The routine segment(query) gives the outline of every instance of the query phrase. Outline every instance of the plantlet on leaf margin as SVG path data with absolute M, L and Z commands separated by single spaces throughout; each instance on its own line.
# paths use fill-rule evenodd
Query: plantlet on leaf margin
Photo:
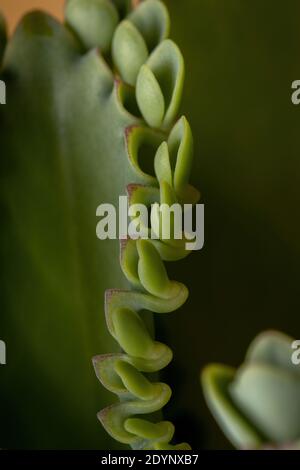
M 146 205 L 155 201 L 161 203 L 179 202 L 196 203 L 199 198 L 199 192 L 188 183 L 191 168 L 193 147 L 190 126 L 184 116 L 174 124 L 179 107 L 184 77 L 184 64 L 182 55 L 174 42 L 167 38 L 169 30 L 169 17 L 165 7 L 159 0 L 146 0 L 142 2 L 132 2 L 126 16 L 117 26 L 115 20 L 119 13 L 108 0 L 92 1 L 88 8 L 86 0 L 69 0 L 66 9 L 66 21 L 85 47 L 99 46 L 104 55 L 109 55 L 109 46 L 112 47 L 112 60 L 120 80 L 126 86 L 135 87 L 132 94 L 142 117 L 141 124 L 128 129 L 124 134 L 129 160 L 136 178 L 128 188 L 129 198 Z M 102 410 L 98 416 L 108 433 L 117 440 L 136 449 L 190 449 L 188 444 L 170 445 L 174 432 L 174 425 L 168 421 L 153 422 L 148 414 L 158 411 L 168 402 L 171 396 L 170 387 L 163 383 L 153 383 L 143 374 L 156 372 L 168 365 L 172 358 L 172 352 L 169 347 L 153 339 L 142 318 L 142 311 L 149 310 L 156 313 L 169 313 L 183 305 L 188 296 L 188 290 L 183 284 L 169 280 L 163 261 L 173 261 L 184 257 L 188 254 L 184 247 L 184 240 L 128 240 L 121 243 L 121 265 L 124 274 L 134 289 L 128 291 L 113 289 L 106 291 L 105 310 L 108 329 L 125 353 L 96 356 L 93 360 L 96 373 L 103 385 L 119 397 L 120 402 Z M 138 151 L 146 138 L 155 146 L 151 164 L 155 171 L 155 176 L 148 175 L 141 169 Z M 149 181 L 149 185 L 138 185 L 141 172 Z M 91 15 L 91 21 L 81 21 L 81 12 L 85 17 Z M 106 28 L 102 28 L 104 17 L 107 21 Z M 143 420 L 139 415 L 148 415 Z

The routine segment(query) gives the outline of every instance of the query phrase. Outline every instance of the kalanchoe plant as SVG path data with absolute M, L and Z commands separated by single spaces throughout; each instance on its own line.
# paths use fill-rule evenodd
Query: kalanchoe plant
M 124 444 L 136 449 L 189 449 L 189 444 L 171 445 L 175 426 L 168 421 L 162 421 L 161 410 L 171 397 L 171 388 L 159 380 L 160 371 L 172 361 L 171 347 L 155 340 L 153 317 L 175 311 L 187 301 L 188 289 L 181 283 L 169 279 L 164 262 L 173 262 L 171 278 L 176 277 L 182 265 L 175 263 L 188 255 L 184 241 L 162 239 L 157 219 L 158 240 L 148 240 L 98 241 L 95 234 L 97 206 L 103 202 L 117 205 L 119 197 L 127 191 L 130 203 L 186 203 L 195 204 L 199 199 L 199 192 L 189 184 L 193 153 L 193 138 L 187 118 L 178 116 L 184 77 L 184 64 L 181 52 L 169 37 L 170 21 L 165 5 L 160 0 L 67 0 L 64 24 L 41 11 L 29 12 L 20 22 L 12 37 L 7 39 L 5 22 L 0 14 L 0 78 L 7 86 L 7 105 L 0 107 L 1 303 L 0 334 L 16 347 L 9 348 L 9 363 L 0 389 L 1 397 L 1 445 L 6 448 L 121 448 Z M 202 376 L 205 395 L 210 408 L 231 442 L 238 448 L 299 448 L 300 430 L 299 369 L 291 363 L 291 339 L 277 333 L 266 333 L 255 340 L 248 353 L 244 364 L 237 370 L 221 365 L 208 366 Z M 236 20 L 236 5 L 234 1 L 228 11 L 231 23 L 221 40 L 224 44 L 219 62 L 220 49 L 200 34 L 202 45 L 208 49 L 199 62 L 203 71 L 215 66 L 202 83 L 203 87 L 214 75 L 217 89 L 220 69 L 230 83 L 237 76 L 238 95 L 249 99 L 242 135 L 256 132 L 256 115 L 249 105 L 253 96 L 240 79 L 240 60 L 244 56 L 245 78 L 257 61 L 252 35 L 257 15 L 253 15 L 237 66 L 230 50 L 240 33 L 240 22 Z M 199 350 L 198 327 L 211 313 L 221 311 L 211 301 L 198 316 L 196 301 L 190 310 L 194 316 L 185 330 L 194 338 L 188 348 L 176 326 L 165 335 L 183 351 L 178 376 L 185 386 L 180 405 L 189 425 L 189 413 L 196 420 L 200 416 L 189 375 Z M 252 180 L 236 179 L 235 171 L 223 178 L 224 167 L 234 167 L 237 161 L 223 160 L 223 142 L 220 138 L 217 147 L 212 146 L 212 171 L 217 196 L 228 194 L 230 185 L 244 204 L 246 200 L 241 191 L 244 180 L 252 187 Z M 219 128 L 232 139 L 225 121 L 235 130 L 237 111 L 230 116 L 231 97 L 220 88 L 218 97 L 230 97 L 223 102 L 223 113 L 216 113 L 208 99 L 203 120 L 207 151 L 215 140 L 215 129 Z M 198 264 L 194 256 L 184 273 L 194 289 L 198 289 Z M 220 20 L 226 12 L 205 1 L 203 6 L 213 26 L 217 14 Z M 255 203 L 244 206 L 255 214 L 262 201 L 258 190 Z M 210 257 L 206 264 L 214 274 L 220 259 L 217 251 L 217 262 Z M 224 301 L 223 291 L 212 289 L 213 300 Z M 186 13 L 197 19 L 197 1 Z M 198 57 L 198 43 L 190 44 L 194 57 Z M 234 147 L 233 159 L 247 147 Z M 269 55 L 269 48 L 260 57 L 261 65 Z M 102 408 L 98 417 L 104 426 L 99 426 L 94 414 Z M 269 21 L 269 8 L 260 2 L 262 7 Z M 96 375 L 105 387 L 100 387 L 92 366 L 92 356 Z M 261 15 L 261 31 L 265 30 L 266 22 Z M 267 173 L 273 166 L 265 159 Z M 195 180 L 200 180 L 200 172 L 195 171 Z M 264 122 L 271 120 L 267 111 Z M 233 138 L 236 146 L 242 140 Z M 243 166 L 248 158 L 239 160 Z
M 202 374 L 202 382 L 207 402 L 212 412 L 225 434 L 235 447 L 242 449 L 266 449 L 270 448 L 293 449 L 300 449 L 300 368 L 292 362 L 292 339 L 282 333 L 270 331 L 260 334 L 252 343 L 249 348 L 244 362 L 237 370 L 221 364 L 213 364 L 206 367 Z
M 191 129 L 185 117 L 178 116 L 184 77 L 184 64 L 182 54 L 174 42 L 168 38 L 170 24 L 167 10 L 160 0 L 131 1 L 123 0 L 68 0 L 66 4 L 64 25 L 41 11 L 30 12 L 22 19 L 7 46 L 4 24 L 1 19 L 1 77 L 7 84 L 8 105 L 1 107 L 1 209 L 5 221 L 1 235 L 2 302 L 5 307 L 1 323 L 2 332 L 20 346 L 10 354 L 14 368 L 7 369 L 7 380 L 0 386 L 3 400 L 11 396 L 11 383 L 15 383 L 22 401 L 16 399 L 9 421 L 28 431 L 23 437 L 8 427 L 1 439 L 4 447 L 97 447 L 101 435 L 102 447 L 114 448 L 126 443 L 135 448 L 169 448 L 174 431 L 173 424 L 160 420 L 158 411 L 166 404 L 172 394 L 169 386 L 156 380 L 155 374 L 172 360 L 172 353 L 169 347 L 154 340 L 151 311 L 157 313 L 171 312 L 183 305 L 189 293 L 184 284 L 169 280 L 163 261 L 177 261 L 187 255 L 184 240 L 124 241 L 121 245 L 120 269 L 118 242 L 112 240 L 98 241 L 95 234 L 97 206 L 103 202 L 117 205 L 119 196 L 128 191 L 130 202 L 196 203 L 200 193 L 189 184 L 193 149 Z M 113 354 L 94 358 L 96 373 L 107 389 L 118 395 L 120 403 L 102 411 L 99 416 L 106 430 L 119 442 L 114 444 L 110 437 L 96 425 L 95 411 L 110 402 L 111 394 L 100 387 L 91 370 L 91 358 L 99 350 Z M 101 294 L 106 291 L 106 318 L 101 312 Z M 23 367 L 24 356 L 30 366 L 30 383 L 27 369 Z M 20 203 L 22 207 L 22 223 L 19 216 Z M 178 448 L 189 448 L 186 443 Z
M 118 395 L 121 402 L 104 409 L 98 417 L 109 434 L 119 441 L 140 449 L 189 449 L 187 444 L 169 445 L 174 433 L 174 426 L 168 421 L 157 422 L 137 416 L 157 412 L 169 401 L 171 394 L 169 386 L 163 383 L 149 381 L 145 374 L 156 372 L 168 365 L 172 358 L 172 352 L 169 347 L 153 340 L 140 314 L 146 310 L 158 313 L 172 312 L 186 301 L 188 294 L 187 288 L 181 283 L 169 280 L 163 261 L 175 261 L 186 256 L 185 240 L 142 240 L 121 242 L 121 264 L 124 274 L 134 290 L 126 291 L 111 289 L 106 292 L 105 310 L 108 329 L 120 345 L 124 353 L 98 356 L 93 359 L 97 376 L 106 388 Z M 142 203 L 146 205 L 156 202 L 171 205 L 176 202 L 186 202 L 195 203 L 199 197 L 198 191 L 188 184 L 191 168 L 193 147 L 191 129 L 184 116 L 174 124 L 180 103 L 184 74 L 183 58 L 177 46 L 167 37 L 169 30 L 169 16 L 162 3 L 156 0 L 148 0 L 144 2 L 137 2 L 116 28 L 112 37 L 112 61 L 119 78 L 119 87 L 133 87 L 130 91 L 145 122 L 127 129 L 124 134 L 129 160 L 135 174 L 131 183 L 142 181 L 143 185 L 128 184 L 129 203 Z M 153 151 L 148 164 L 153 167 L 154 176 L 143 171 L 138 161 L 139 150 L 143 142 L 151 143 Z M 81 26 L 78 9 L 74 17 L 73 5 L 80 6 L 81 2 L 74 0 L 67 4 L 67 20 L 79 35 L 85 37 L 85 33 Z M 164 230 L 161 224 L 156 224 L 157 236 Z M 105 1 L 102 8 L 108 8 Z

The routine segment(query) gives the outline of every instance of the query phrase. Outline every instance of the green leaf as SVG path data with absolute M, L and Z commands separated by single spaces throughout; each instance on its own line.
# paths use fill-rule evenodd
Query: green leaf
M 262 444 L 263 440 L 262 434 L 258 431 L 236 407 L 229 393 L 228 388 L 234 379 L 235 374 L 235 370 L 229 367 L 219 364 L 213 364 L 206 367 L 203 371 L 201 376 L 202 384 L 206 400 L 215 418 L 228 438 L 237 448 L 248 449 L 255 448 Z
M 207 366 L 202 375 L 202 384 L 208 405 L 226 435 L 237 448 L 259 448 L 292 446 L 297 445 L 300 433 L 299 417 L 300 413 L 300 381 L 299 372 L 295 366 L 291 364 L 291 345 L 293 340 L 284 334 L 272 330 L 261 334 L 252 342 L 248 351 L 245 362 L 236 371 L 225 366 L 215 365 Z
M 300 434 L 300 380 L 299 375 L 293 374 L 270 365 L 254 364 L 247 364 L 240 368 L 233 383 L 229 387 L 230 393 L 237 406 L 248 418 L 267 438 L 267 441 L 276 443 L 291 442 L 299 438 Z
M 68 0 L 66 4 L 65 13 L 66 21 L 67 23 L 77 35 L 83 45 L 87 50 L 93 48 L 98 47 L 102 52 L 106 53 L 109 51 L 114 31 L 117 26 L 119 17 L 117 10 L 109 0 Z
M 136 92 L 137 102 L 144 118 L 150 127 L 159 128 L 163 121 L 165 110 L 165 104 L 164 97 L 159 84 L 155 76 L 148 65 L 143 65 L 140 70 L 138 75 L 136 87 Z
M 148 52 L 146 44 L 142 36 L 139 32 L 128 20 L 121 22 L 116 30 L 113 40 L 112 49 L 113 60 L 123 80 L 134 87 L 141 66 L 145 63 L 148 57 Z
M 117 206 L 119 195 L 125 193 L 126 185 L 135 179 L 124 145 L 124 132 L 127 127 L 136 124 L 137 120 L 124 109 L 119 99 L 113 76 L 96 50 L 83 54 L 72 34 L 55 20 L 45 14 L 36 12 L 25 16 L 7 47 L 4 66 L 9 104 L 0 107 L 1 175 L 1 209 L 3 224 L 1 231 L 1 311 L 0 330 L 9 347 L 9 364 L 3 371 L 1 382 L 1 402 L 11 404 L 2 410 L 1 444 L 5 448 L 78 448 L 119 447 L 99 426 L 95 417 L 98 410 L 110 401 L 110 394 L 100 387 L 92 369 L 91 357 L 100 352 L 118 351 L 117 344 L 107 331 L 103 309 L 104 290 L 113 286 L 124 287 L 128 286 L 119 267 L 119 245 L 117 241 L 99 241 L 96 236 L 96 207 L 103 202 L 111 202 Z
M 270 365 L 296 374 L 300 374 L 300 368 L 292 362 L 291 357 L 293 351 L 291 347 L 293 340 L 291 337 L 280 332 L 274 331 L 266 331 L 257 336 L 251 344 L 247 352 L 246 361 L 260 364 Z
M 137 245 L 138 253 L 139 255 L 138 270 L 140 281 L 144 288 L 152 294 L 160 298 L 169 299 L 177 295 L 181 291 L 181 286 L 179 283 L 169 280 L 166 269 L 163 262 L 160 257 L 158 252 L 149 240 L 138 240 Z
M 168 128 L 176 117 L 178 112 L 181 100 L 185 73 L 183 56 L 175 43 L 172 40 L 168 39 L 162 42 L 154 51 L 150 56 L 147 62 L 147 65 L 150 69 L 158 82 L 164 98 L 165 104 L 165 113 L 163 121 L 164 127 Z
M 129 19 L 136 27 L 140 32 L 144 38 L 148 47 L 149 51 L 151 51 L 162 41 L 168 37 L 170 29 L 170 20 L 168 10 L 162 2 L 157 0 L 148 0 L 140 3 L 140 5 L 131 12 L 128 17 Z

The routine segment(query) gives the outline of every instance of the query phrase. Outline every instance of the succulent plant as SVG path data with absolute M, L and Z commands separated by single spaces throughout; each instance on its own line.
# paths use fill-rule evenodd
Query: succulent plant
M 192 161 L 192 133 L 185 116 L 177 120 L 184 77 L 184 65 L 181 53 L 175 43 L 169 39 L 169 17 L 165 6 L 158 0 L 135 1 L 69 0 L 66 4 L 64 26 L 43 12 L 31 12 L 23 18 L 5 50 L 1 76 L 6 81 L 9 106 L 1 108 L 1 165 L 3 178 L 1 201 L 5 222 L 1 237 L 3 285 L 3 299 L 5 306 L 4 334 L 22 342 L 22 355 L 12 351 L 11 360 L 20 372 L 20 392 L 24 398 L 23 404 L 17 403 L 14 413 L 24 429 L 25 422 L 35 421 L 35 426 L 30 426 L 25 440 L 16 441 L 15 434 L 7 430 L 3 442 L 4 446 L 35 447 L 76 445 L 94 447 L 100 434 L 94 433 L 92 422 L 98 403 L 108 403 L 108 394 L 100 391 L 91 373 L 89 362 L 97 350 L 113 353 L 93 359 L 97 374 L 105 386 L 120 397 L 121 401 L 99 414 L 103 425 L 113 437 L 136 448 L 169 448 L 175 427 L 167 421 L 152 423 L 159 415 L 141 420 L 132 415 L 156 412 L 170 399 L 171 391 L 167 384 L 150 382 L 142 373 L 154 373 L 166 366 L 173 359 L 170 348 L 154 340 L 151 314 L 145 310 L 161 313 L 171 312 L 181 306 L 188 296 L 187 288 L 181 283 L 169 280 L 163 261 L 178 260 L 187 256 L 183 241 L 131 240 L 121 243 L 121 265 L 120 269 L 117 241 L 98 241 L 95 235 L 95 210 L 100 203 L 107 202 L 117 205 L 118 197 L 128 191 L 130 202 L 196 203 L 200 195 L 188 182 Z M 105 317 L 101 312 L 101 294 L 106 290 L 106 320 L 112 339 L 105 328 Z M 78 441 L 82 426 L 94 437 L 87 443 Z M 10 392 L 9 385 L 13 372 L 9 368 L 7 380 L 1 392 L 5 398 Z M 53 436 L 56 425 L 62 427 L 64 439 Z M 18 285 L 18 295 L 12 295 L 10 285 Z M 38 386 L 28 388 L 27 381 L 30 370 L 30 379 Z M 108 446 L 109 437 L 102 436 L 102 446 Z M 58 410 L 49 409 L 49 403 L 57 403 Z M 69 421 L 61 418 L 60 405 Z M 25 356 L 28 368 L 20 367 Z M 40 421 L 49 423 L 45 430 Z M 31 328 L 30 335 L 21 333 Z
M 40 11 L 31 12 L 21 20 L 13 36 L 8 38 L 4 19 L 0 14 L 0 78 L 7 86 L 7 105 L 0 106 L 1 300 L 0 334 L 7 344 L 8 366 L 2 369 L 0 393 L 1 445 L 6 448 L 123 448 L 124 443 L 136 448 L 170 449 L 174 426 L 167 419 L 180 423 L 176 435 L 200 445 L 202 412 L 197 383 L 198 363 L 205 364 L 213 343 L 229 352 L 257 327 L 257 317 L 280 324 L 286 301 L 298 302 L 298 283 L 288 282 L 281 300 L 273 293 L 283 286 L 282 273 L 297 272 L 298 232 L 290 228 L 288 217 L 279 220 L 275 207 L 296 213 L 298 204 L 291 178 L 297 184 L 293 158 L 287 158 L 287 148 L 297 156 L 298 121 L 288 108 L 289 97 L 285 87 L 296 74 L 298 63 L 296 5 L 293 12 L 269 1 L 236 7 L 236 2 L 223 2 L 223 8 L 209 1 L 188 0 L 182 19 L 182 2 L 170 2 L 179 38 L 192 69 L 186 95 L 187 109 L 201 131 L 194 135 L 205 156 L 201 169 L 196 161 L 192 171 L 192 132 L 185 116 L 178 119 L 184 74 L 183 56 L 174 42 L 169 39 L 170 21 L 166 7 L 160 0 L 67 0 L 64 24 Z M 289 363 L 290 339 L 275 333 L 261 336 L 250 349 L 244 365 L 238 371 L 221 365 L 208 366 L 202 377 L 208 404 L 229 439 L 237 448 L 299 448 L 298 371 Z M 204 178 L 204 190 L 210 205 L 208 223 L 211 248 L 200 258 L 196 255 L 184 260 L 188 254 L 182 243 L 149 240 L 98 241 L 95 235 L 96 209 L 102 201 L 117 206 L 119 196 L 128 193 L 130 203 L 176 202 L 196 204 L 200 193 L 189 183 L 190 173 L 196 187 Z M 234 345 L 222 336 L 224 327 L 241 331 Z M 260 283 L 272 274 L 275 284 L 267 295 Z M 161 410 L 172 394 L 165 380 L 178 390 L 162 418 Z M 277 38 L 278 24 L 283 33 L 276 48 L 270 38 Z M 183 278 L 192 294 L 188 300 L 187 286 L 171 279 Z M 249 319 L 247 334 L 242 330 L 245 315 Z M 102 407 L 99 417 L 105 429 L 98 425 L 95 414 Z M 264 48 L 252 46 L 261 37 Z M 180 311 L 169 316 L 154 314 L 173 312 L 180 307 Z M 174 448 L 185 449 L 189 446 L 181 443 Z M 261 250 L 262 245 L 266 262 L 261 262 Z M 282 179 L 282 167 L 290 178 Z M 93 369 L 104 386 L 99 386 Z M 169 262 L 168 275 L 163 262 Z M 280 112 L 274 113 L 275 100 Z M 196 296 L 201 285 L 201 300 Z
M 136 417 L 158 411 L 169 401 L 171 394 L 170 387 L 163 383 L 151 383 L 144 373 L 158 372 L 172 360 L 172 351 L 164 344 L 154 341 L 140 313 L 146 310 L 161 313 L 173 312 L 187 300 L 188 290 L 183 284 L 169 280 L 163 261 L 174 261 L 186 256 L 185 240 L 163 240 L 160 233 L 160 240 L 131 240 L 121 243 L 121 264 L 123 272 L 134 290 L 124 291 L 111 289 L 106 292 L 105 309 L 108 329 L 125 353 L 102 355 L 94 358 L 94 364 L 97 375 L 105 387 L 115 393 L 120 399 L 120 403 L 103 409 L 98 418 L 112 437 L 135 448 L 160 449 L 173 449 L 169 443 L 174 433 L 174 426 L 168 420 L 157 423 Z M 183 117 L 171 128 L 177 115 L 183 85 L 184 67 L 182 55 L 174 42 L 167 38 L 169 29 L 168 13 L 162 3 L 156 0 L 148 0 L 138 4 L 118 25 L 112 37 L 112 60 L 122 83 L 132 87 L 132 92 L 145 123 L 127 128 L 124 134 L 129 159 L 135 174 L 128 187 L 129 203 L 141 203 L 147 206 L 154 202 L 170 205 L 176 202 L 196 203 L 199 197 L 198 192 L 188 184 L 192 160 L 192 134 L 187 120 Z M 139 150 L 144 140 L 154 148 L 149 162 L 155 173 L 155 177 L 143 171 L 138 160 Z M 74 1 L 69 3 L 70 13 L 67 8 L 67 22 L 77 28 L 71 12 Z M 173 447 L 179 449 L 190 448 L 186 443 Z M 142 180 L 143 185 L 135 184 Z
M 233 368 L 219 364 L 213 364 L 206 367 L 202 374 L 202 382 L 207 402 L 217 421 L 228 438 L 235 447 L 242 449 L 278 448 L 285 449 L 300 449 L 300 368 L 292 362 L 292 350 L 293 339 L 279 332 L 271 331 L 260 334 L 250 345 L 244 362 L 237 370 Z

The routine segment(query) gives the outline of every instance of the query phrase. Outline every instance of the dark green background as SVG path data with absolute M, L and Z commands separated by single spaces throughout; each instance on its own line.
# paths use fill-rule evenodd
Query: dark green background
M 191 424 L 183 432 L 196 447 L 199 441 L 204 448 L 227 448 L 228 444 L 213 421 L 204 403 L 201 392 L 197 390 L 199 368 L 214 361 L 237 365 L 243 360 L 246 348 L 255 335 L 265 329 L 280 329 L 295 337 L 300 337 L 300 301 L 299 296 L 300 268 L 300 224 L 299 215 L 300 193 L 300 108 L 291 104 L 291 82 L 300 77 L 300 2 L 291 0 L 285 2 L 234 0 L 169 0 L 172 21 L 172 35 L 179 44 L 184 53 L 187 71 L 183 109 L 188 115 L 194 132 L 196 169 L 195 184 L 202 190 L 202 200 L 205 204 L 205 248 L 181 263 L 180 278 L 190 287 L 190 297 L 184 311 L 173 314 L 173 321 L 166 320 L 162 323 L 169 342 L 175 351 L 175 360 L 169 378 L 171 382 L 178 379 L 170 412 L 181 409 L 178 419 Z

